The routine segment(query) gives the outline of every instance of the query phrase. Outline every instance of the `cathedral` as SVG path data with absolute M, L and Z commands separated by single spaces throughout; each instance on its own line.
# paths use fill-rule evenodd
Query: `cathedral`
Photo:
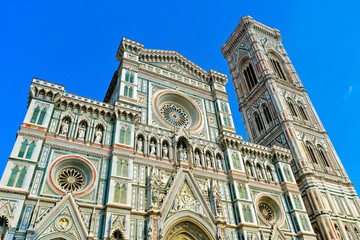
M 359 198 L 282 44 L 280 32 L 254 20 L 249 16 L 244 16 L 220 50 L 228 63 L 243 120 L 233 119 L 225 86 L 228 82 L 227 76 L 214 70 L 206 71 L 176 51 L 149 49 L 139 42 L 123 38 L 115 55 L 119 65 L 112 78 L 103 102 L 67 92 L 65 86 L 35 78 L 31 81 L 27 113 L 19 130 L 0 183 L 0 239 L 13 240 L 107 240 L 269 240 L 334 239 L 351 240 L 360 239 L 360 203 Z M 236 134 L 233 121 L 243 121 L 249 141 Z

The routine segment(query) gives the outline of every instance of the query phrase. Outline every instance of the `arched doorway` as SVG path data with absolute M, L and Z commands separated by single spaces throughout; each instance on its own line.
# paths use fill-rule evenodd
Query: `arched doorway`
M 113 240 L 124 240 L 123 233 L 119 230 L 118 229 L 114 231 L 110 239 Z
M 4 216 L 0 216 L 0 238 L 1 240 L 5 239 L 6 234 L 8 230 L 8 219 Z
M 199 224 L 196 223 L 190 220 L 186 220 L 175 224 L 167 231 L 164 239 L 169 240 L 212 240 L 214 239 L 208 231 Z

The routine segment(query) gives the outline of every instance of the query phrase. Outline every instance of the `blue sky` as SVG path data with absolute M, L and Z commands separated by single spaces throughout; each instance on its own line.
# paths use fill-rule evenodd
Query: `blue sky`
M 359 41 L 360 37 L 358 13 L 360 9 L 360 1 L 250 1 L 232 1 L 110 1 L 0 1 L 0 54 L 0 67 L 2 91 L 1 131 L 0 148 L 0 173 L 2 173 L 15 141 L 16 134 L 25 116 L 30 83 L 33 77 L 39 78 L 66 86 L 68 92 L 100 100 L 104 97 L 112 76 L 118 64 L 115 60 L 115 53 L 123 36 L 143 43 L 145 48 L 174 50 L 174 42 L 177 51 L 206 70 L 214 69 L 230 76 L 226 61 L 222 56 L 220 48 L 235 28 L 241 16 L 250 15 L 255 19 L 271 27 L 278 28 L 281 32 L 284 45 L 347 171 L 356 188 L 360 190 L 360 159 L 356 153 L 360 113 L 359 109 L 360 83 L 358 71 L 360 63 L 357 58 L 360 54 Z M 238 135 L 246 137 L 231 80 L 227 87 Z

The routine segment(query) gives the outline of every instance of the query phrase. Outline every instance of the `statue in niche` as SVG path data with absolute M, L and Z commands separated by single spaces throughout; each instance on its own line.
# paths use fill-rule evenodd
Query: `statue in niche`
M 154 141 L 152 140 L 150 144 L 150 156 L 156 156 L 156 145 Z
M 84 140 L 85 138 L 85 133 L 86 131 L 85 124 L 81 124 L 78 131 L 78 139 L 80 140 Z
M 95 133 L 96 138 L 95 136 L 95 141 L 93 141 L 97 144 L 100 144 L 102 140 L 103 132 L 99 129 L 97 129 Z
M 211 158 L 210 154 L 207 154 L 206 157 L 206 161 L 207 167 L 212 168 L 212 165 Z
M 138 138 L 137 147 L 137 152 L 142 153 L 143 153 L 143 142 L 141 137 Z
M 195 165 L 197 166 L 201 166 L 201 162 L 200 155 L 198 151 L 196 151 L 195 154 Z
M 163 158 L 166 158 L 167 160 L 168 156 L 168 147 L 166 142 L 163 146 Z
M 248 162 L 246 165 L 246 169 L 248 176 L 253 176 L 251 168 L 251 166 Z
M 187 162 L 188 158 L 185 144 L 183 148 L 183 146 L 184 145 L 180 144 L 179 153 L 179 157 L 180 161 L 185 162 Z
M 65 120 L 62 124 L 61 128 L 61 132 L 60 135 L 66 136 L 68 134 L 69 128 L 69 124 L 68 120 Z
M 267 168 L 267 173 L 269 177 L 270 182 L 271 181 L 274 181 L 272 173 L 270 168 Z
M 221 157 L 219 156 L 217 156 L 216 163 L 217 161 L 217 166 L 219 170 L 223 170 L 222 161 Z

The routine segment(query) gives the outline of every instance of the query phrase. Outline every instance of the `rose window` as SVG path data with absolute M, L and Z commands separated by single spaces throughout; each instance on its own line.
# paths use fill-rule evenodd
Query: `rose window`
M 166 104 L 161 107 L 160 112 L 166 121 L 170 123 L 172 125 L 178 127 L 187 127 L 189 124 L 189 118 L 187 113 L 181 108 L 180 107 L 173 104 Z
M 74 168 L 65 168 L 59 172 L 57 178 L 57 182 L 62 189 L 66 191 L 71 192 L 79 190 L 84 187 L 85 183 L 85 179 L 84 175 L 81 171 Z
M 259 211 L 261 214 L 268 222 L 272 222 L 274 219 L 275 215 L 273 210 L 268 204 L 264 203 L 260 203 L 258 206 Z

